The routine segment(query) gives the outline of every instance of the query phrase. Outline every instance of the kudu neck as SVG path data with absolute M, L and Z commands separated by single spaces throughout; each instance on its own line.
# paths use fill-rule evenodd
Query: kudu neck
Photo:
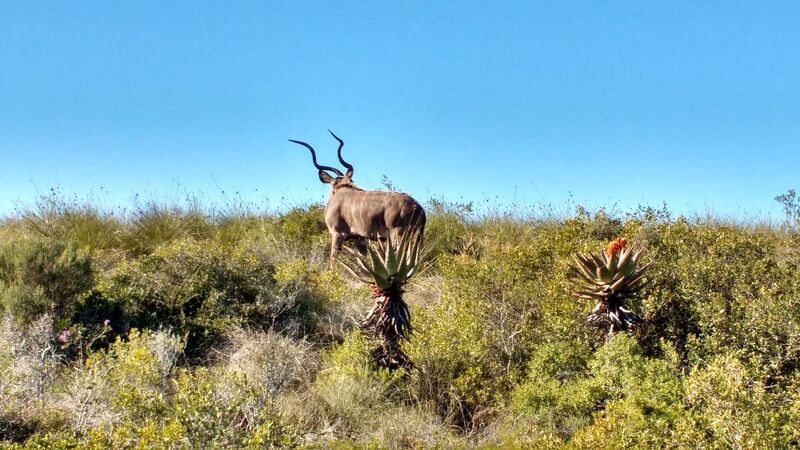
M 331 192 L 331 196 L 335 195 L 337 192 L 354 191 L 362 191 L 364 190 L 351 183 L 347 183 L 349 184 L 338 185 L 340 186 L 334 186 Z

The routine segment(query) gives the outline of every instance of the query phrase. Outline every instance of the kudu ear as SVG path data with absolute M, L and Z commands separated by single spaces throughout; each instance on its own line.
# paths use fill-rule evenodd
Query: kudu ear
M 319 170 L 319 176 L 321 183 L 332 184 L 335 180 L 336 179 L 323 170 Z

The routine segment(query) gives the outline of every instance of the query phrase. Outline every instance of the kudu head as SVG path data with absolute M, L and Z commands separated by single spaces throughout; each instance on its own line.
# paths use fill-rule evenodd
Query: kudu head
M 344 174 L 335 167 L 319 165 L 316 158 L 316 153 L 312 146 L 304 142 L 290 139 L 289 141 L 306 147 L 311 153 L 314 166 L 319 170 L 319 177 L 321 182 L 332 185 L 333 189 L 332 194 L 342 187 L 350 187 L 357 188 L 352 180 L 354 172 L 353 166 L 346 162 L 342 157 L 342 149 L 344 144 L 342 140 L 331 131 L 327 131 L 340 143 L 337 152 L 338 158 L 340 162 L 348 171 Z M 335 176 L 331 175 L 332 172 Z

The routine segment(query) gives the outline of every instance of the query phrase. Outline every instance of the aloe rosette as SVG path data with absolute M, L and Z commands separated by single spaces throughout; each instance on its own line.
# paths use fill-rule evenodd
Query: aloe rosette
M 402 340 L 408 341 L 413 331 L 410 312 L 407 303 L 403 300 L 404 286 L 418 271 L 420 250 L 422 239 L 418 232 L 406 232 L 395 242 L 388 236 L 385 241 L 368 242 L 365 254 L 356 254 L 355 263 L 343 263 L 344 267 L 354 276 L 372 287 L 374 305 L 362 323 L 362 329 L 380 342 L 372 353 L 379 365 L 392 369 L 411 366 L 411 362 L 402 350 L 401 345 Z
M 646 282 L 645 273 L 650 264 L 638 268 L 639 259 L 644 248 L 636 243 L 630 244 L 623 238 L 618 238 L 611 242 L 600 255 L 578 253 L 573 255 L 576 265 L 571 267 L 572 278 L 583 284 L 573 295 L 579 298 L 593 300 L 597 302 L 587 317 L 587 323 L 608 326 L 609 336 L 618 331 L 628 331 L 630 327 L 641 322 L 641 318 L 628 307 L 627 302 L 636 295 Z

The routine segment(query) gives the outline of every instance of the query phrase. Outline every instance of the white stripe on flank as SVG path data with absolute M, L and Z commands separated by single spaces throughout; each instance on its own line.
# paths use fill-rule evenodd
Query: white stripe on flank
M 365 204 L 366 192 L 362 191 L 361 193 L 358 211 L 359 221 L 361 228 L 360 228 L 367 236 L 369 239 L 369 233 L 370 231 L 366 225 L 364 214 L 365 212 Z
M 386 207 L 386 201 L 391 197 L 387 194 L 383 195 L 383 199 L 381 203 L 381 208 L 382 218 L 385 222 L 386 214 L 385 215 Z M 390 231 L 389 226 L 389 224 L 387 223 L 384 223 L 384 225 L 387 229 L 387 235 Z M 377 235 L 377 230 L 376 233 Z

